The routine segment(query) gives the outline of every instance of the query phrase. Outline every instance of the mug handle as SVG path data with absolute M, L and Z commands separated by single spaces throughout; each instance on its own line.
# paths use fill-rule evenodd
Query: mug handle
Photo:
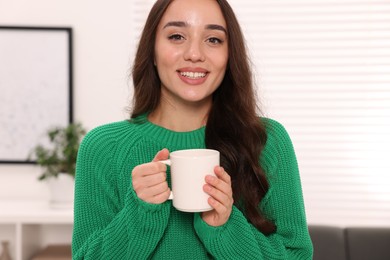
M 171 166 L 171 161 L 172 160 L 168 159 L 166 160 L 158 161 L 169 166 Z M 173 193 L 171 190 L 170 195 L 168 199 L 171 200 L 173 199 Z

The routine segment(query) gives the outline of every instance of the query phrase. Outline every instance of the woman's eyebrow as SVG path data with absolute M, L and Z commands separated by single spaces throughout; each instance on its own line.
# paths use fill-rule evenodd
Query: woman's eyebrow
M 168 27 L 172 27 L 170 26 L 177 27 L 186 27 L 188 26 L 186 22 L 180 21 L 171 21 L 167 23 L 163 28 L 164 29 Z
M 171 21 L 164 25 L 163 29 L 167 28 L 168 27 L 187 27 L 189 26 L 188 23 L 187 23 L 183 21 Z M 227 34 L 227 30 L 222 26 L 217 24 L 209 24 L 205 26 L 206 29 L 211 30 L 219 30 Z
M 210 25 L 206 25 L 205 28 L 211 30 L 219 30 L 225 33 L 226 35 L 227 33 L 227 31 L 223 26 L 215 24 L 208 24 Z

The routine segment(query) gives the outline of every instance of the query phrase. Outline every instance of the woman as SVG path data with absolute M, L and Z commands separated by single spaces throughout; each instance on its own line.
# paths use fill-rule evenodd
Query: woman
M 226 0 L 157 0 L 148 17 L 140 41 L 133 68 L 134 96 L 134 106 L 131 120 L 104 125 L 93 130 L 85 138 L 80 148 L 77 166 L 75 198 L 75 218 L 73 240 L 73 259 L 312 259 L 312 247 L 307 228 L 299 174 L 293 148 L 288 135 L 282 126 L 273 120 L 257 117 L 253 86 L 243 38 L 239 25 L 233 12 Z M 206 176 L 204 190 L 210 197 L 208 201 L 213 210 L 201 213 L 185 213 L 176 210 L 168 199 L 170 192 L 166 166 L 158 161 L 168 159 L 170 151 L 205 147 L 219 150 L 221 154 L 221 167 L 215 167 L 215 177 Z

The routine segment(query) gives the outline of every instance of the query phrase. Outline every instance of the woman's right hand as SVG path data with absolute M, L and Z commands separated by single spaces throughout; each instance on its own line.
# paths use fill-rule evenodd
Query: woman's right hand
M 132 172 L 132 180 L 133 188 L 139 198 L 144 201 L 150 203 L 155 204 L 159 204 L 165 202 L 169 197 L 171 192 L 168 186 L 166 178 L 166 174 L 167 166 L 159 161 L 168 159 L 169 155 L 169 151 L 167 149 L 163 149 L 156 154 L 152 162 L 139 165 L 134 168 Z

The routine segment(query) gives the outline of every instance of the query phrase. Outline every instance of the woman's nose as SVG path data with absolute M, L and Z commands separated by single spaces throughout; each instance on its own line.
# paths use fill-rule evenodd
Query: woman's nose
M 184 55 L 184 59 L 190 61 L 195 62 L 204 61 L 205 59 L 205 57 L 202 48 L 201 43 L 196 42 L 194 41 L 190 41 L 192 42 L 188 42 L 186 48 Z

